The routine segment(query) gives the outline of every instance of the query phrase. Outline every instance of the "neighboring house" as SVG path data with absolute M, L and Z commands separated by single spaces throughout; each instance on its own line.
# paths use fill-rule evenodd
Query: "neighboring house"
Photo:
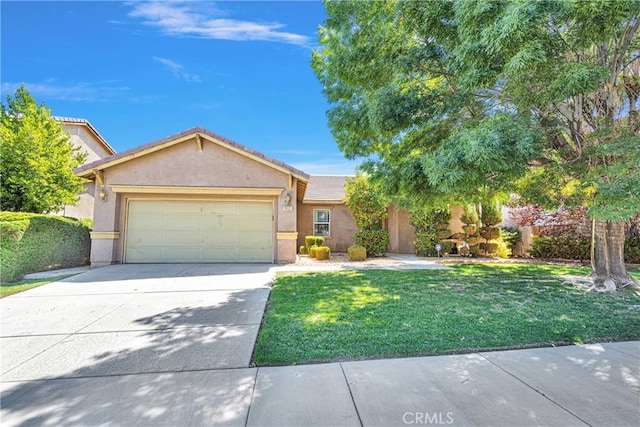
M 63 125 L 63 130 L 70 134 L 70 140 L 73 145 L 79 148 L 88 155 L 84 163 L 90 163 L 111 155 L 115 154 L 115 151 L 100 134 L 87 120 L 79 118 L 54 117 L 55 120 Z M 93 182 L 88 182 L 85 186 L 85 191 L 80 194 L 80 199 L 76 205 L 70 205 L 66 206 L 57 214 L 69 217 L 87 219 L 93 219 L 94 201 L 94 192 L 95 186 Z
M 118 263 L 208 262 L 295 262 L 298 247 L 304 243 L 304 235 L 325 235 L 325 243 L 334 251 L 343 252 L 352 244 L 357 229 L 343 201 L 346 176 L 314 176 L 202 128 L 192 128 L 166 138 L 88 163 L 75 170 L 77 175 L 92 181 L 95 194 L 91 257 L 92 267 Z M 413 253 L 414 230 L 409 223 L 407 213 L 391 207 L 384 226 L 390 231 L 390 252 Z

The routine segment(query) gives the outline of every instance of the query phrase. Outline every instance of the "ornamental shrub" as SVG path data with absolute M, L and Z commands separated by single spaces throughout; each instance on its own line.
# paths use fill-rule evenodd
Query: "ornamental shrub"
M 305 236 L 305 247 L 307 248 L 307 252 L 308 252 L 312 245 L 316 244 L 316 237 L 314 236 Z
M 625 262 L 635 264 L 640 264 L 640 237 L 626 236 L 625 241 Z
M 500 229 L 499 227 L 489 226 L 485 226 L 480 228 L 479 233 L 481 237 L 487 240 L 496 240 L 500 238 Z
M 364 261 L 366 258 L 366 248 L 363 246 L 357 245 L 353 245 L 348 248 L 348 260 L 351 261 Z
M 304 245 L 303 245 L 299 247 L 299 254 L 304 255 L 308 255 L 308 250 L 306 246 Z
M 315 252 L 316 256 L 315 258 L 318 260 L 329 260 L 330 258 L 330 248 L 327 246 L 320 246 L 316 248 Z
M 355 244 L 366 247 L 367 256 L 385 256 L 389 243 L 389 234 L 387 230 L 361 230 L 354 235 Z
M 590 238 L 577 235 L 573 233 L 567 233 L 557 236 L 533 236 L 532 246 L 530 253 L 534 258 L 553 259 L 561 259 L 586 260 L 590 259 Z
M 437 256 L 437 252 L 435 246 L 439 241 L 435 232 L 433 231 L 424 231 L 420 232 L 417 232 L 415 236 L 414 245 L 416 254 L 420 256 L 428 256 L 430 257 Z
M 2 283 L 19 281 L 25 274 L 56 269 L 74 267 L 88 264 L 90 256 L 90 239 L 91 221 L 75 219 L 52 215 L 47 215 L 11 212 L 1 212 L 0 217 L 0 260 L 1 264 L 0 279 Z
M 482 225 L 487 226 L 494 226 L 498 224 L 502 221 L 502 215 L 500 210 L 495 203 L 488 203 L 482 205 L 481 219 Z
M 318 246 L 314 244 L 309 249 L 309 257 L 315 259 L 317 255 L 317 250 Z

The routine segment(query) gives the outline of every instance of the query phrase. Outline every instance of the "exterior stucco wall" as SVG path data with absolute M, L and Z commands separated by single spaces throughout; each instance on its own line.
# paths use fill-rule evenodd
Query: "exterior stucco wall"
M 330 209 L 330 237 L 325 239 L 324 244 L 330 247 L 332 252 L 346 252 L 348 247 L 354 244 L 354 235 L 358 230 L 349 211 L 344 204 L 298 204 L 298 246 L 304 245 L 304 237 L 307 235 L 313 235 L 313 213 L 314 209 Z
M 79 147 L 81 151 L 87 154 L 85 164 L 104 158 L 112 154 L 99 140 L 92 131 L 89 130 L 86 125 L 66 123 L 63 126 L 64 131 L 70 133 L 70 141 L 75 147 Z M 87 182 L 85 185 L 85 191 L 79 195 L 79 201 L 74 205 L 67 205 L 57 214 L 69 217 L 87 219 L 93 219 L 94 201 L 94 190 L 95 186 L 93 182 Z
M 92 131 L 90 131 L 86 125 L 82 124 L 65 123 L 63 127 L 64 131 L 70 133 L 70 141 L 74 146 L 79 147 L 88 155 L 84 163 L 89 163 L 106 157 L 112 154 L 99 140 Z
M 109 198 L 105 203 L 98 197 L 95 202 L 94 231 L 120 233 L 119 239 L 115 240 L 110 254 L 104 239 L 94 239 L 92 243 L 92 265 L 105 262 L 118 263 L 123 261 L 124 240 L 126 239 L 126 217 L 128 201 L 134 199 L 199 200 L 270 201 L 274 206 L 274 262 L 289 262 L 295 260 L 295 237 L 289 233 L 296 233 L 296 186 L 294 181 L 290 190 L 288 175 L 269 166 L 208 141 L 204 142 L 203 151 L 199 151 L 195 141 L 186 141 L 109 168 L 104 171 L 105 189 Z M 251 195 L 233 195 L 164 194 L 160 193 L 146 194 L 121 192 L 115 193 L 110 186 L 123 185 L 143 187 L 150 186 L 259 188 L 279 188 L 283 192 L 277 196 Z M 285 206 L 285 197 L 289 193 L 291 197 L 291 207 Z M 277 233 L 285 233 L 282 238 L 277 238 Z M 97 184 L 96 195 L 102 188 Z M 95 257 L 93 251 L 95 247 L 98 251 Z
M 415 232 L 414 228 L 409 221 L 409 216 L 408 211 L 396 209 L 396 207 L 392 205 L 388 209 L 387 227 L 390 239 L 389 252 L 394 253 L 415 253 L 415 248 L 414 244 L 415 236 Z

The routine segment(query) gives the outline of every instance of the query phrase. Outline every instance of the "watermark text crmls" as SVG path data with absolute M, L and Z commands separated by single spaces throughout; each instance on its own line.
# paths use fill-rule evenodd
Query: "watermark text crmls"
M 449 425 L 454 423 L 453 412 L 437 412 L 417 411 L 415 412 L 405 412 L 402 417 L 403 423 L 409 425 Z

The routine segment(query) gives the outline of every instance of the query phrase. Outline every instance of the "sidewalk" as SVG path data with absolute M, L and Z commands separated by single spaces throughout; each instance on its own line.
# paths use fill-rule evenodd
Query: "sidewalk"
M 49 379 L 27 382 L 2 382 L 2 426 L 54 425 L 173 426 L 395 426 L 428 425 L 473 426 L 578 426 L 637 427 L 640 423 L 640 341 L 466 354 L 460 355 L 360 361 L 296 366 L 224 369 Z
M 259 368 L 247 423 L 251 426 L 307 426 L 311 425 L 344 426 L 468 425 L 473 426 L 640 426 L 640 341 L 630 342 L 466 354 L 461 355 L 362 361 L 290 367 Z

